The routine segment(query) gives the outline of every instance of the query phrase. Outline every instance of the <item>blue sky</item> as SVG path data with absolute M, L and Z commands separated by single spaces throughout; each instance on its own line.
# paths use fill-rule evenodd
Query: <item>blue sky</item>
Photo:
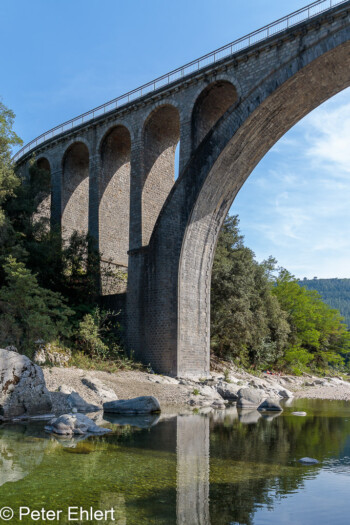
M 0 93 L 2 101 L 16 113 L 15 129 L 25 142 L 58 124 L 113 98 L 305 5 L 305 1 L 249 0 L 178 0 L 175 4 L 167 0 L 15 0 L 0 0 L 2 66 Z M 260 261 L 273 254 L 280 264 L 299 277 L 350 277 L 350 237 L 349 232 L 350 156 L 348 144 L 350 136 L 350 91 L 347 90 L 329 101 L 307 117 L 282 138 L 260 163 L 236 198 L 232 211 L 240 216 L 242 233 Z

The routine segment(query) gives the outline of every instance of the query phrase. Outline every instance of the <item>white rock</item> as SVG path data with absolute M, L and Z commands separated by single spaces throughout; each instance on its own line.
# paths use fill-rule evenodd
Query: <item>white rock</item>
M 299 461 L 300 463 L 308 465 L 317 464 L 319 463 L 319 461 L 313 458 L 306 457 L 299 459 Z
M 43 373 L 40 367 L 31 362 L 26 356 L 10 351 L 4 349 L 0 349 L 0 418 L 11 418 L 25 414 L 32 415 L 47 413 L 51 411 L 52 407 L 50 394 L 47 390 Z
M 106 402 L 118 399 L 118 398 L 114 391 L 102 383 L 99 379 L 90 377 L 92 376 L 88 376 L 82 379 L 82 383 L 93 391 L 101 398 L 102 402 Z
M 289 399 L 293 398 L 294 396 L 292 392 L 285 388 L 280 388 L 279 390 L 278 388 L 278 393 L 282 398 Z
M 238 397 L 237 406 L 241 408 L 249 408 L 258 407 L 267 396 L 261 389 L 251 388 L 241 388 L 238 392 Z

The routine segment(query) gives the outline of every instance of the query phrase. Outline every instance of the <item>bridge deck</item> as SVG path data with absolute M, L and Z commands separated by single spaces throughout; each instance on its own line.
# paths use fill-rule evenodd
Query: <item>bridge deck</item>
M 233 57 L 239 53 L 247 50 L 257 44 L 301 23 L 317 16 L 339 5 L 349 2 L 349 0 L 316 0 L 316 1 L 236 40 L 174 70 L 108 102 L 50 129 L 34 139 L 24 146 L 14 155 L 13 160 L 17 162 L 37 147 L 47 141 L 86 123 L 112 112 L 131 105 L 152 93 L 166 89 L 175 82 L 181 82 L 204 69 L 225 59 Z

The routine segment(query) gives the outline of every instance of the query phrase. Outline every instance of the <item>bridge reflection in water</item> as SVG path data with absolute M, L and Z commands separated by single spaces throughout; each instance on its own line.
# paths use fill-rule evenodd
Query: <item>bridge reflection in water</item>
M 177 525 L 206 525 L 210 524 L 209 507 L 209 418 L 192 415 L 190 416 L 177 416 L 177 423 L 177 521 Z
M 16 509 L 25 496 L 25 503 L 35 508 L 42 505 L 56 510 L 72 505 L 92 506 L 103 511 L 115 510 L 115 520 L 105 520 L 106 524 L 129 525 L 178 525 L 251 524 L 257 516 L 259 520 L 268 513 L 268 523 L 280 525 L 279 511 L 283 497 L 288 525 L 296 523 L 327 525 L 332 514 L 337 513 L 342 516 L 333 523 L 345 523 L 350 511 L 350 501 L 347 495 L 350 470 L 348 437 L 350 433 L 349 405 L 345 402 L 328 402 L 316 400 L 293 400 L 293 407 L 284 406 L 284 414 L 261 414 L 256 410 L 240 412 L 234 407 L 208 414 L 166 414 L 134 418 L 112 417 L 113 433 L 100 438 L 56 438 L 43 433 L 43 426 L 37 423 L 0 426 L 0 473 L 1 499 Z M 306 484 L 311 485 L 318 505 L 303 505 Z M 320 461 L 317 466 L 301 466 L 295 459 L 311 454 Z M 299 418 L 291 415 L 292 410 L 307 411 L 307 418 Z M 298 511 L 301 519 L 293 519 Z M 102 413 L 98 423 L 103 424 Z M 62 520 L 62 525 L 68 525 L 68 521 Z

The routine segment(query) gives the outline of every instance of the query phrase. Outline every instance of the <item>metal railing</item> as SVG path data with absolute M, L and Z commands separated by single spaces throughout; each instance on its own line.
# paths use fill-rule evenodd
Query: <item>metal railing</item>
M 253 45 L 279 33 L 315 16 L 337 5 L 349 2 L 349 0 L 316 0 L 310 4 L 286 16 L 275 21 L 197 59 L 184 65 L 133 90 L 57 126 L 42 134 L 24 146 L 14 155 L 13 160 L 17 161 L 24 155 L 42 143 L 73 128 L 111 111 L 126 105 L 146 95 L 181 79 Z

